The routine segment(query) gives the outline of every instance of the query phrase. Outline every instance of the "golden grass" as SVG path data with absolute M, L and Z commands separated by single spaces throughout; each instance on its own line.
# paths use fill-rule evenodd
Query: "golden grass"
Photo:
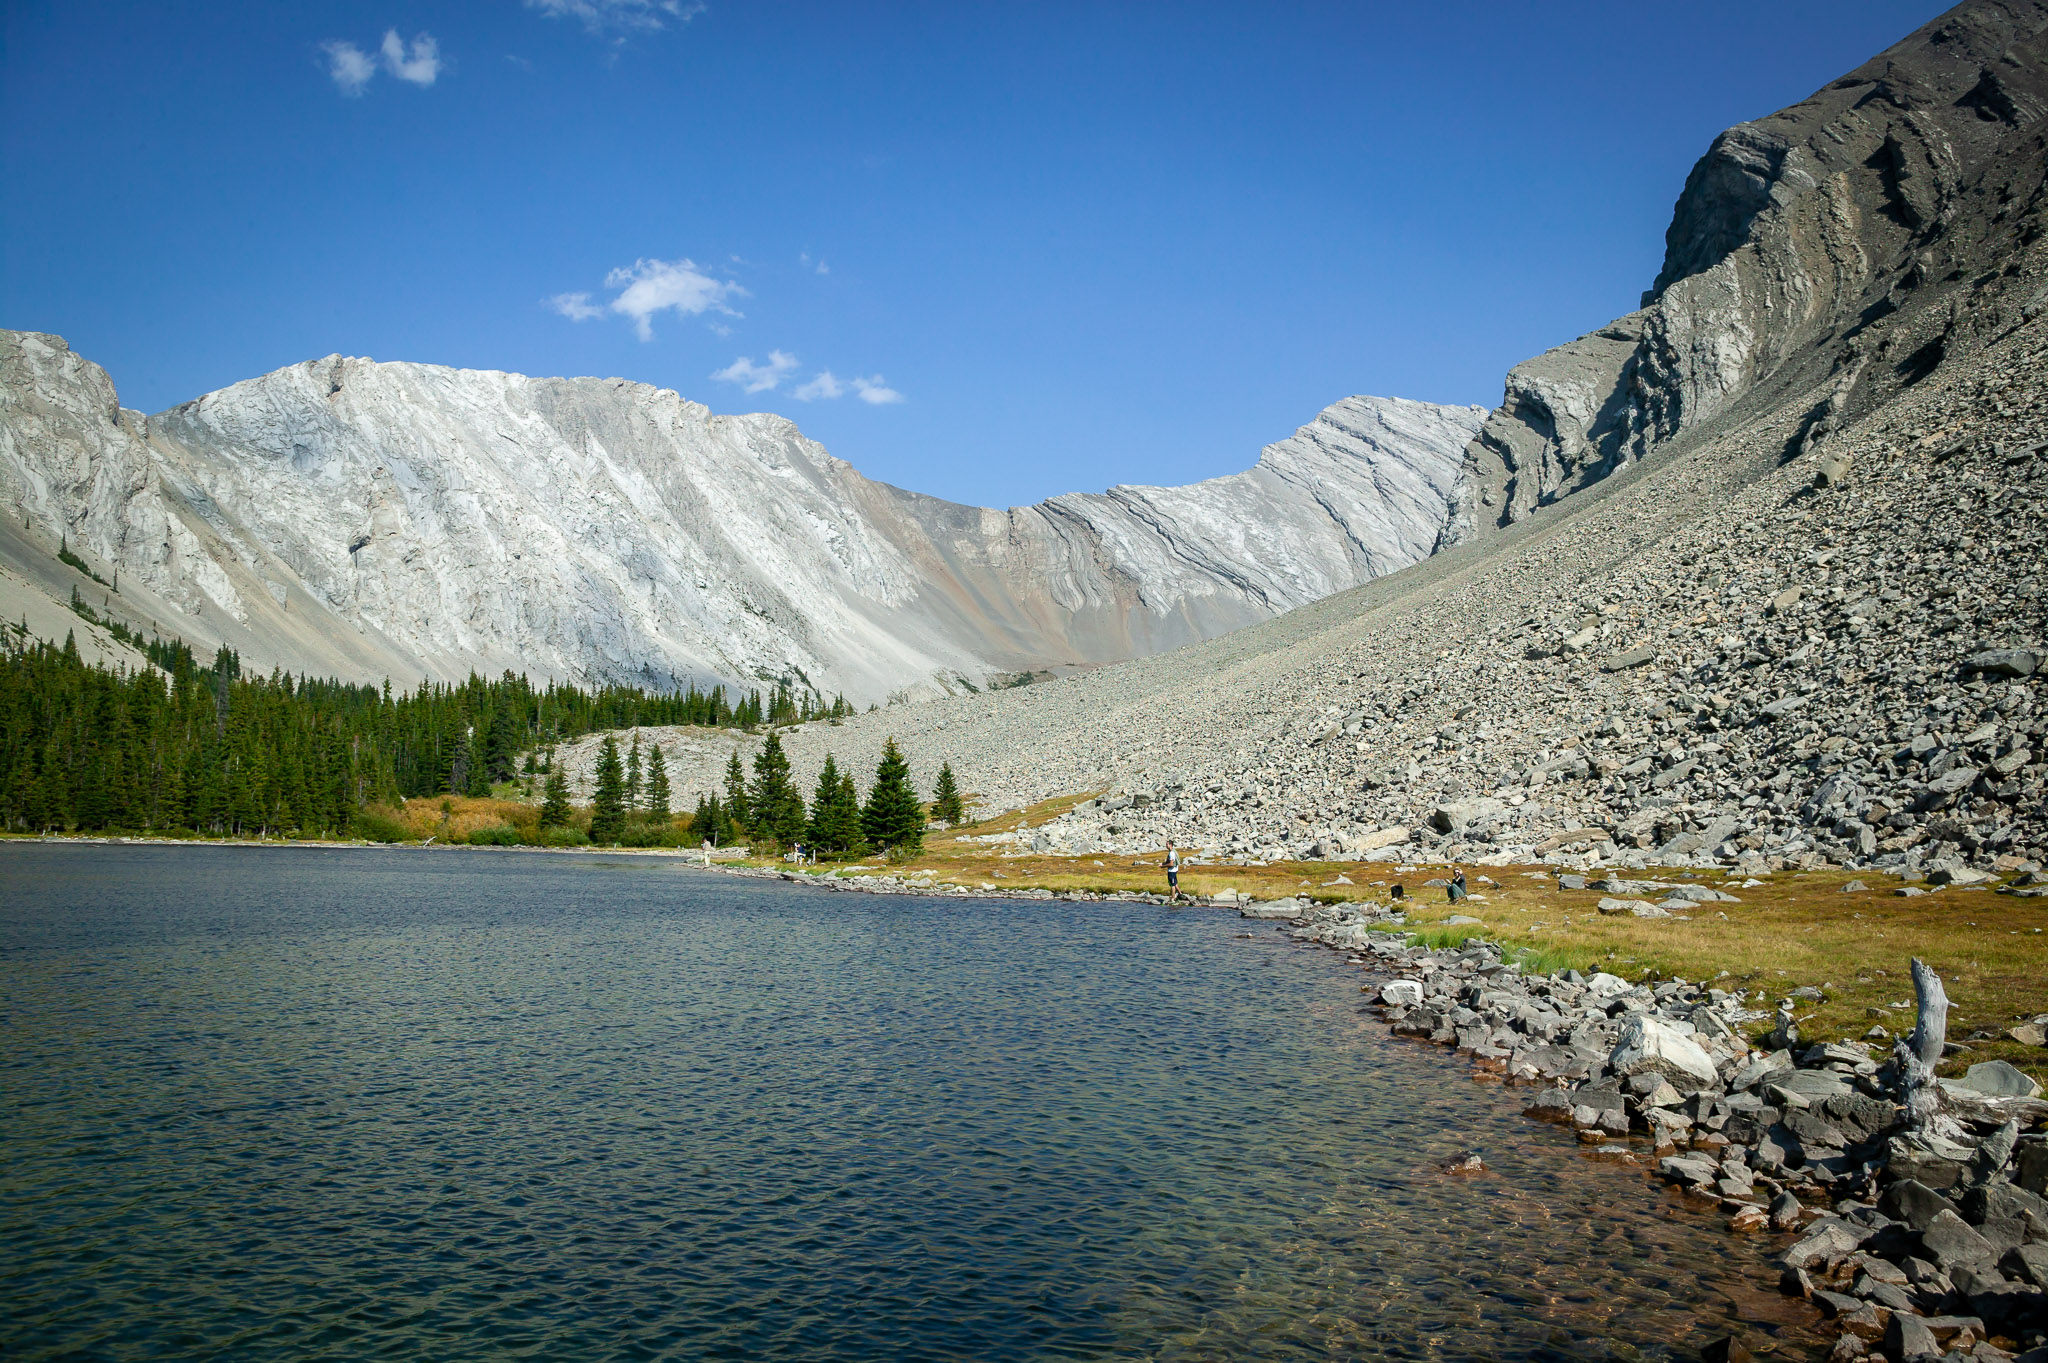
M 523 837 L 532 838 L 538 831 L 539 811 L 537 806 L 510 800 L 446 796 L 410 798 L 393 815 L 412 839 L 434 838 L 441 842 L 462 841 L 478 829 L 508 824 L 519 830 Z

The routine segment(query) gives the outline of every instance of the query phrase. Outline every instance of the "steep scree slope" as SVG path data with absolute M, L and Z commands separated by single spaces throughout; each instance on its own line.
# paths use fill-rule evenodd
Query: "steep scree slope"
M 1827 93 L 1884 85 L 1966 110 L 1987 132 L 1912 235 L 1909 262 L 1772 336 L 1780 352 L 1769 375 L 1574 494 L 1395 574 L 1221 639 L 1022 691 L 887 711 L 792 734 L 790 752 L 806 776 L 827 751 L 864 763 L 889 732 L 903 739 L 926 783 L 945 759 L 991 809 L 1087 790 L 1113 792 L 1036 835 L 1067 850 L 1157 848 L 1168 835 L 1235 858 L 1447 855 L 1500 860 L 1834 862 L 1908 868 L 1993 859 L 2048 860 L 2048 630 L 2043 595 L 2048 522 L 2048 120 L 2037 114 L 2044 7 L 1984 3 L 1947 15 Z M 1696 172 L 1672 235 L 1675 273 L 1724 248 L 1696 224 L 1706 170 Z M 1702 322 L 1693 353 L 1765 353 L 1746 312 Z M 1990 57 L 1955 58 L 2000 23 L 2009 41 Z M 710 764 L 686 765 L 677 785 L 712 787 Z M 1661 283 L 1665 299 L 1721 266 Z M 1513 419 L 1516 383 L 1488 430 Z

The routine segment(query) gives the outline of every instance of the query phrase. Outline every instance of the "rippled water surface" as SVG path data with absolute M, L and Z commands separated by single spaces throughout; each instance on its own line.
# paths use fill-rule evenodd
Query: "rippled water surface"
M 1444 1053 L 1395 1040 L 1361 1013 L 1357 978 L 1335 958 L 1209 910 L 856 896 L 722 878 L 668 860 L 449 851 L 13 846 L 0 853 L 0 1356 L 24 1358 L 1395 1359 L 1684 1358 L 1731 1324 L 1806 1357 L 1757 1244 L 1730 1238 L 1639 1175 L 1596 1164 Z M 1450 1179 L 1434 1166 L 1470 1147 L 1485 1156 L 1488 1177 Z

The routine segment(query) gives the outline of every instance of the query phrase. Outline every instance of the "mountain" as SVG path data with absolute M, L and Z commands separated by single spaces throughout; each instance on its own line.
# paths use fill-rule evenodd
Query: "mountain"
M 1515 367 L 1476 444 L 1460 514 L 1480 527 L 1511 524 L 1724 415 L 1752 416 L 1819 385 L 1826 418 L 1882 401 L 1929 369 L 1952 336 L 1936 336 L 1903 351 L 1885 319 L 2021 244 L 2012 235 L 2030 207 L 2048 98 L 2041 78 L 2043 7 L 2025 0 L 1962 4 L 1797 105 L 1721 133 L 1688 175 L 1666 234 L 1666 257 L 1639 310 Z M 1984 324 L 1960 310 L 1944 330 Z
M 789 679 L 863 703 L 983 685 L 1005 674 L 1085 666 L 1158 651 L 1240 627 L 1417 561 L 1447 538 L 1467 444 L 1485 411 L 1363 396 L 1335 404 L 1243 473 L 1176 488 L 1124 487 L 1005 510 L 961 506 L 868 480 L 774 414 L 720 415 L 671 391 L 619 380 L 556 379 L 329 356 L 237 384 L 148 418 L 119 408 L 109 376 L 50 335 L 0 332 L 0 493 L 13 513 L 0 537 L 0 567 L 58 600 L 80 584 L 113 616 L 205 645 L 232 643 L 254 663 L 363 679 L 457 678 L 473 669 L 652 685 Z M 111 585 L 102 591 L 51 558 L 66 544 Z
M 1471 453 L 1472 535 L 1405 569 L 1214 640 L 1027 688 L 885 711 L 782 736 L 801 782 L 831 753 L 864 772 L 887 737 L 899 739 L 924 789 L 945 760 L 985 812 L 1076 794 L 1109 793 L 1023 838 L 1068 851 L 1138 853 L 1175 841 L 1229 859 L 1359 855 L 1611 866 L 1844 864 L 1942 879 L 2048 863 L 2048 115 L 2048 4 L 1985 0 L 1956 8 L 1804 102 L 1718 137 L 1678 195 L 1664 266 L 1643 309 L 1517 367 Z M 725 734 L 671 753 L 678 796 L 713 789 L 728 751 L 760 740 Z M 579 775 L 589 762 L 581 744 L 564 758 Z

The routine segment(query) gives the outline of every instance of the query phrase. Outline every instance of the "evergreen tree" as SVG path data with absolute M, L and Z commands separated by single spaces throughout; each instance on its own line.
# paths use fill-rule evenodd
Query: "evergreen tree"
M 491 792 L 491 773 L 487 762 L 485 736 L 473 728 L 469 737 L 465 759 L 466 781 L 460 793 L 473 798 L 488 798 Z
M 727 810 L 715 793 L 707 797 L 700 797 L 697 809 L 690 822 L 689 829 L 690 836 L 699 841 L 709 840 L 715 846 L 726 846 L 738 841 L 742 834 L 730 818 Z
M 648 811 L 664 824 L 670 819 L 672 794 L 664 756 L 660 746 L 652 745 L 649 757 L 645 804 Z
M 790 765 L 777 735 L 770 732 L 754 762 L 755 780 L 747 796 L 753 830 L 781 844 L 793 844 L 804 835 L 805 812 L 802 798 L 794 783 Z
M 862 813 L 863 830 L 867 840 L 877 848 L 902 856 L 913 856 L 922 849 L 925 821 L 923 805 L 911 783 L 907 763 L 892 736 L 885 744 L 867 804 Z
M 493 706 L 485 736 L 484 755 L 489 781 L 506 781 L 514 778 L 517 753 L 524 735 L 518 704 L 525 680 L 507 670 L 498 683 L 498 695 Z
M 935 784 L 931 814 L 932 818 L 956 826 L 964 820 L 964 807 L 949 763 L 943 763 Z
M 808 829 L 808 839 L 821 855 L 832 856 L 855 855 L 865 850 L 860 807 L 851 776 L 840 772 L 833 757 L 828 753 L 819 779 Z
M 597 769 L 589 834 L 593 842 L 604 844 L 616 843 L 624 829 L 625 789 L 619 751 L 614 737 L 608 733 L 603 740 Z
M 636 729 L 631 736 L 631 742 L 625 769 L 625 799 L 628 808 L 640 808 L 642 789 L 642 766 L 641 747 L 638 733 Z
M 725 776 L 725 816 L 732 824 L 751 827 L 753 819 L 747 800 L 747 785 L 743 765 L 736 749 L 729 760 Z
M 569 794 L 565 773 L 555 765 L 544 780 L 544 797 L 540 814 L 540 824 L 542 828 L 567 826 L 570 816 Z

